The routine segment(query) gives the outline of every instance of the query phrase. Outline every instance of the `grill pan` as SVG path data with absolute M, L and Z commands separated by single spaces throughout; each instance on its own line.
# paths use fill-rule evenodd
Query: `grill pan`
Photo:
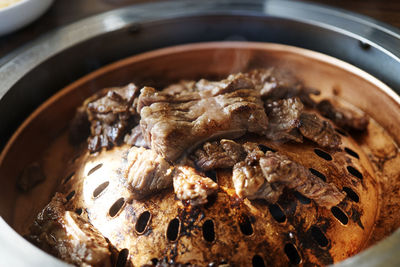
M 399 198 L 397 191 L 392 189 L 398 187 L 396 164 L 398 160 L 397 130 L 389 126 L 398 120 L 398 102 L 389 88 L 371 76 L 350 65 L 336 59 L 308 50 L 276 44 L 241 42 L 224 42 L 195 44 L 168 48 L 135 56 L 104 67 L 75 82 L 58 93 L 33 113 L 16 134 L 6 148 L 2 160 L 2 173 L 10 177 L 18 177 L 18 171 L 32 161 L 42 161 L 47 180 L 29 193 L 18 196 L 12 215 L 13 227 L 24 235 L 33 218 L 49 200 L 55 190 L 62 192 L 68 201 L 66 208 L 85 217 L 126 256 L 127 260 L 139 266 L 164 257 L 180 263 L 189 263 L 198 265 L 232 263 L 242 266 L 251 264 L 280 265 L 332 264 L 353 255 L 389 234 L 398 227 L 397 206 L 392 204 Z M 120 147 L 94 154 L 78 151 L 68 144 L 65 129 L 81 99 L 104 87 L 131 82 L 158 86 L 182 79 L 196 79 L 200 77 L 222 77 L 228 74 L 253 68 L 271 66 L 287 69 L 295 73 L 308 86 L 321 89 L 321 98 L 329 98 L 363 110 L 372 118 L 367 134 L 362 134 L 354 139 L 341 129 L 336 130 L 341 133 L 343 142 L 340 151 L 328 153 L 309 143 L 301 145 L 268 143 L 260 137 L 252 140 L 287 154 L 296 159 L 322 179 L 335 183 L 348 196 L 340 204 L 329 210 L 319 207 L 303 197 L 285 193 L 276 204 L 270 204 L 235 200 L 229 190 L 232 186 L 229 172 L 216 172 L 219 184 L 227 190 L 219 192 L 215 202 L 202 209 L 187 209 L 174 199 L 173 192 L 167 191 L 145 201 L 134 201 L 118 175 L 118 160 L 128 148 Z M 383 117 L 377 107 L 384 105 L 388 115 Z M 60 136 L 49 146 L 49 136 Z M 48 129 L 46 135 L 42 134 L 44 128 Z M 196 64 L 188 67 L 188 61 Z
M 397 75 L 398 63 L 398 31 L 380 23 L 360 16 L 312 5 L 282 1 L 229 1 L 205 1 L 200 4 L 195 2 L 178 2 L 154 4 L 130 7 L 94 17 L 59 30 L 21 49 L 1 62 L 2 87 L 0 91 L 1 103 L 1 143 L 5 142 L 24 116 L 37 105 L 58 89 L 92 69 L 111 61 L 134 53 L 173 44 L 208 40 L 241 39 L 287 43 L 323 52 L 345 60 L 366 70 L 382 80 L 396 90 L 399 84 Z M 5 222 L 1 221 L 2 234 L 0 238 L 5 246 L 3 250 L 6 263 L 15 264 L 50 264 L 54 266 L 63 264 L 36 250 L 12 231 Z M 395 249 L 399 239 L 396 232 L 389 238 L 363 253 L 342 263 L 344 265 L 365 264 L 371 266 L 386 264 L 396 265 Z M 1 173 L 2 187 L 1 215 L 11 226 L 16 194 L 14 178 L 4 179 L 8 173 Z M 381 100 L 386 101 L 384 123 L 379 122 L 385 129 L 389 130 L 391 138 L 382 140 L 397 139 L 395 109 L 396 96 L 385 89 L 390 97 Z M 386 141 L 377 146 L 378 157 L 372 160 L 394 171 L 393 146 L 384 146 L 392 141 Z M 383 231 L 392 232 L 398 227 L 390 220 L 383 220 Z M 41 151 L 49 144 L 32 141 L 25 149 L 32 148 Z M 82 52 L 87 55 L 78 65 L 73 59 Z M 37 194 L 35 200 L 47 201 L 47 192 Z M 392 195 L 386 199 L 389 205 L 395 205 L 399 201 Z M 49 130 L 47 138 L 52 140 L 59 132 Z M 20 153 L 18 159 L 22 163 L 27 161 L 28 156 Z M 246 20 L 246 27 L 239 27 L 236 22 Z M 59 153 L 50 153 L 52 157 L 60 156 L 60 161 L 64 160 Z M 179 25 L 183 26 L 173 32 L 165 30 L 175 28 Z M 386 214 L 388 218 L 394 218 L 389 209 Z M 26 88 L 38 88 L 31 94 Z M 373 235 L 374 239 L 379 240 L 383 235 Z M 168 37 L 162 35 L 163 31 L 171 33 Z M 391 191 L 396 191 L 396 185 L 392 183 Z M 23 209 L 29 210 L 32 205 L 26 205 Z M 207 27 L 207 35 L 200 34 Z M 22 93 L 30 97 L 18 98 Z M 118 37 L 120 42 L 109 42 Z M 84 97 L 80 94 L 81 100 L 72 103 L 78 104 Z M 69 36 L 60 40 L 59 35 Z M 46 78 L 50 73 L 55 79 Z M 210 27 L 216 23 L 222 27 Z M 162 14 L 155 10 L 163 10 Z

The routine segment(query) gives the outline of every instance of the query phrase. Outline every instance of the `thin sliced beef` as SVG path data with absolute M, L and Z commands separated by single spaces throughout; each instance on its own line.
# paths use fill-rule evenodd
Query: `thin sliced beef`
M 335 106 L 328 100 L 323 100 L 317 104 L 317 108 L 321 113 L 325 117 L 332 120 L 337 126 L 350 130 L 355 130 L 362 131 L 366 130 L 369 122 L 369 118 L 364 114 L 358 114 L 352 110 L 341 107 Z
M 191 93 L 197 91 L 196 87 L 195 86 L 196 82 L 195 81 L 187 80 L 184 80 L 180 81 L 178 83 L 172 84 L 163 89 L 162 92 L 169 95 L 178 95 L 187 93 Z
M 303 105 L 299 98 L 294 97 L 266 103 L 266 110 L 269 121 L 269 123 L 266 136 L 270 139 L 276 141 L 280 140 L 281 141 L 291 140 L 299 142 L 302 142 L 302 136 L 298 134 L 297 128 L 300 124 L 300 116 L 303 110 Z
M 94 227 L 79 216 L 74 212 L 66 211 L 64 205 L 65 199 L 61 194 L 56 193 L 51 202 L 41 211 L 31 227 L 30 235 L 27 238 L 37 246 L 49 253 L 69 263 L 79 266 L 112 266 L 112 251 L 111 247 L 106 240 Z
M 302 135 L 308 139 L 313 141 L 323 147 L 332 148 L 338 148 L 341 143 L 341 139 L 340 135 L 336 133 L 336 132 L 332 126 L 329 122 L 321 119 L 317 115 L 310 113 L 302 113 L 300 117 L 300 124 L 299 129 Z
M 309 198 L 314 200 L 318 205 L 330 208 L 340 203 L 344 199 L 345 195 L 338 190 L 334 184 L 326 183 L 319 178 L 315 176 L 306 168 L 302 165 L 289 159 L 289 158 L 277 152 L 266 151 L 265 156 L 260 159 L 260 166 L 265 178 L 271 185 L 278 186 L 283 185 L 289 188 L 297 191 Z
M 246 153 L 246 157 L 241 161 L 236 163 L 233 167 L 232 179 L 236 193 L 239 197 L 243 198 L 254 199 L 264 199 L 270 202 L 276 202 L 281 194 L 283 190 L 283 186 L 272 188 L 270 183 L 266 180 L 259 165 L 259 160 L 265 155 L 259 148 L 257 144 L 252 142 L 245 142 L 242 146 Z
M 175 167 L 174 173 L 173 184 L 175 194 L 178 199 L 184 201 L 189 201 L 191 205 L 199 205 L 207 203 L 207 197 L 214 193 L 218 190 L 218 185 L 214 181 L 198 172 L 192 167 L 179 165 Z
M 124 139 L 124 143 L 138 147 L 140 147 L 149 148 L 149 147 L 143 137 L 142 131 L 140 125 L 137 125 L 132 129 L 130 133 L 125 135 Z
M 258 91 L 254 89 L 239 89 L 233 88 L 221 90 L 216 90 L 212 89 L 194 93 L 186 94 L 172 97 L 161 92 L 157 92 L 152 88 L 146 87 L 141 90 L 138 107 L 141 117 L 140 124 L 147 144 L 155 151 L 170 161 L 174 161 L 180 158 L 184 153 L 188 153 L 200 144 L 208 140 L 224 137 L 229 138 L 235 138 L 243 135 L 247 132 L 252 132 L 262 135 L 266 132 L 268 120 Z M 219 93 L 223 90 L 224 94 L 214 95 L 215 91 Z
M 167 188 L 172 185 L 172 175 L 173 167 L 161 156 L 156 153 L 152 150 L 141 147 L 132 147 L 129 151 L 127 157 L 127 162 L 124 168 L 124 175 L 130 185 L 132 190 L 132 194 L 135 199 L 141 199 L 151 194 Z
M 305 87 L 299 79 L 294 75 L 290 72 L 285 70 L 273 68 L 268 69 L 255 69 L 248 72 L 243 75 L 248 78 L 254 83 L 256 87 L 260 92 L 262 98 L 268 101 L 275 101 L 277 100 L 295 97 L 299 97 L 303 104 L 310 107 L 315 107 L 315 102 L 309 95 L 319 95 L 321 91 L 311 88 Z
M 207 142 L 200 148 L 196 150 L 193 154 L 194 160 L 196 165 L 203 170 L 207 171 L 208 170 L 222 168 L 229 168 L 233 167 L 236 163 L 244 159 L 245 155 L 245 151 L 241 145 L 231 140 L 223 139 L 219 141 Z
M 273 189 L 270 183 L 266 180 L 260 167 L 258 164 L 253 166 L 248 164 L 244 161 L 242 161 L 234 165 L 233 170 L 232 178 L 235 190 L 237 195 L 242 198 L 247 198 L 251 200 L 258 199 L 264 199 L 268 201 L 273 203 L 277 201 L 283 190 L 283 186 L 279 186 Z
M 139 95 L 139 90 L 133 83 L 120 88 L 109 88 L 105 89 L 86 100 L 84 104 L 91 126 L 90 130 L 91 134 L 88 140 L 88 147 L 91 152 L 97 151 L 104 147 L 109 148 L 120 144 L 123 140 L 126 133 L 138 123 L 139 117 L 136 111 L 136 103 L 135 98 Z

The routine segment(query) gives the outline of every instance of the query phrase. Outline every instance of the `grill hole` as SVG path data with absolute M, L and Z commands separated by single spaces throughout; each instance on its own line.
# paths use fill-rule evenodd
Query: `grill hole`
M 280 206 L 276 204 L 272 204 L 270 205 L 269 206 L 269 210 L 272 216 L 277 222 L 282 223 L 286 221 L 286 217 L 282 210 Z
M 332 207 L 331 210 L 331 211 L 334 216 L 335 217 L 344 225 L 346 225 L 348 222 L 348 217 L 340 208 L 336 207 Z
M 359 155 L 354 151 L 349 148 L 345 147 L 345 151 L 350 155 L 358 159 L 359 159 Z
M 76 213 L 79 215 L 81 215 L 83 210 L 81 209 L 83 208 L 79 208 L 75 210 L 75 214 Z
M 168 226 L 167 231 L 167 236 L 168 240 L 172 241 L 176 241 L 178 236 L 179 231 L 179 227 L 180 223 L 179 219 L 175 218 L 172 220 L 171 220 Z
M 137 233 L 142 234 L 146 229 L 150 221 L 151 215 L 152 214 L 148 211 L 144 211 L 146 212 L 141 213 L 136 223 L 135 230 L 136 228 Z
M 244 214 L 242 214 L 239 218 L 239 226 L 241 231 L 244 235 L 248 235 L 248 236 L 253 234 L 253 228 L 250 220 L 248 216 Z
M 205 175 L 211 179 L 215 182 L 217 183 L 217 175 L 215 171 L 213 170 L 208 170 L 210 171 L 206 171 L 205 174 Z
M 203 236 L 206 241 L 211 242 L 215 240 L 214 222 L 211 220 L 206 220 L 203 225 L 202 228 L 203 232 Z
M 337 128 L 335 128 L 335 131 L 344 136 L 347 137 L 348 135 L 345 131 Z
M 332 159 L 331 155 L 326 152 L 319 149 L 314 149 L 315 154 L 321 158 L 322 158 L 328 161 L 331 161 Z
M 255 267 L 265 267 L 265 265 L 264 261 L 262 257 L 258 255 L 255 255 L 252 259 L 252 266 Z
M 109 183 L 108 181 L 107 181 L 103 183 L 98 186 L 93 192 L 93 197 L 95 198 L 97 197 L 108 187 Z
M 291 243 L 287 243 L 284 248 L 285 253 L 292 264 L 299 264 L 301 261 L 301 259 L 296 247 L 292 244 Z
M 109 211 L 109 215 L 112 217 L 116 216 L 116 215 L 120 210 L 124 204 L 125 202 L 124 198 L 120 198 L 110 207 Z
M 348 197 L 353 201 L 357 203 L 359 202 L 359 197 L 355 191 L 348 187 L 343 187 L 343 191 L 345 191 Z
M 326 247 L 328 244 L 328 240 L 325 235 L 321 230 L 319 227 L 313 226 L 311 228 L 311 234 L 315 241 L 322 247 Z
M 258 145 L 258 146 L 260 150 L 264 153 L 268 152 L 267 151 L 275 152 L 277 151 L 265 145 L 261 144 Z
M 125 267 L 127 262 L 128 254 L 129 256 L 129 250 L 125 248 L 123 249 L 119 252 L 118 256 L 115 267 Z
M 324 181 L 325 182 L 327 181 L 326 176 L 318 171 L 312 168 L 309 168 L 309 171 L 314 175 L 318 177 Z
M 74 190 L 70 192 L 66 197 L 67 202 L 71 200 L 75 194 L 75 190 Z
M 70 180 L 72 180 L 70 179 L 74 176 L 75 172 L 73 172 L 65 178 L 63 184 L 65 184 Z
M 363 179 L 363 176 L 358 170 L 351 166 L 347 166 L 347 169 L 349 173 L 356 177 L 360 179 Z
M 99 164 L 98 164 L 92 168 L 92 169 L 88 171 L 87 176 L 89 176 L 102 167 L 104 165 L 101 163 Z
M 310 204 L 311 202 L 311 200 L 307 197 L 306 197 L 300 193 L 296 191 L 295 190 L 294 194 L 296 198 L 301 202 L 299 203 L 306 204 Z

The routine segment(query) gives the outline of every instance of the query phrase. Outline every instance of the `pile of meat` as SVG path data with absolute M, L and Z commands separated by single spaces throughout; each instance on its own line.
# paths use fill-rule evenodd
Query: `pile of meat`
M 241 144 L 233 141 L 249 132 L 277 142 L 302 142 L 306 138 L 327 149 L 337 149 L 341 143 L 340 135 L 336 132 L 331 124 L 312 111 L 316 109 L 324 116 L 344 128 L 362 131 L 367 127 L 368 119 L 364 116 L 343 108 L 337 108 L 327 99 L 318 103 L 313 100 L 311 94 L 318 95 L 320 91 L 306 87 L 291 75 L 271 69 L 257 69 L 244 73 L 233 74 L 220 81 L 211 81 L 203 79 L 196 81 L 183 81 L 169 86 L 160 91 L 150 87 L 139 88 L 131 83 L 127 87 L 105 89 L 86 100 L 78 111 L 74 125 L 79 125 L 84 117 L 90 124 L 90 135 L 88 139 L 88 150 L 94 152 L 125 143 L 132 145 L 125 167 L 125 177 L 132 186 L 132 193 L 137 200 L 173 185 L 178 200 L 188 201 L 193 205 L 203 204 L 207 202 L 207 196 L 217 191 L 218 185 L 204 174 L 205 171 L 224 168 L 231 168 L 233 182 L 237 196 L 250 199 L 263 199 L 273 202 L 277 200 L 285 187 L 295 190 L 312 199 L 320 205 L 329 208 L 339 203 L 345 197 L 335 186 L 315 177 L 307 168 L 278 152 L 262 152 L 254 142 Z
M 118 88 L 105 89 L 87 99 L 79 109 L 71 126 L 71 140 L 78 142 L 82 140 L 82 128 L 86 125 L 90 132 L 87 138 L 89 152 L 95 152 L 108 149 L 123 144 L 128 144 L 132 146 L 125 158 L 120 160 L 124 176 L 131 187 L 133 197 L 139 200 L 172 186 L 177 198 L 186 204 L 199 205 L 207 203 L 208 196 L 217 192 L 219 187 L 217 183 L 204 174 L 208 171 L 218 169 L 232 169 L 232 180 L 237 197 L 250 200 L 263 199 L 271 203 L 276 202 L 285 188 L 296 191 L 313 200 L 318 205 L 329 208 L 338 204 L 345 196 L 335 185 L 323 181 L 314 175 L 305 167 L 282 153 L 263 149 L 257 143 L 237 141 L 248 133 L 276 142 L 302 142 L 307 139 L 328 150 L 337 150 L 341 143 L 341 138 L 334 129 L 331 123 L 320 116 L 315 111 L 345 129 L 361 131 L 365 130 L 368 124 L 368 118 L 347 109 L 335 107 L 329 100 L 314 101 L 311 95 L 318 95 L 320 91 L 306 87 L 291 75 L 274 69 L 257 69 L 244 73 L 233 74 L 220 81 L 211 81 L 203 79 L 198 81 L 182 81 L 159 90 L 149 87 L 140 88 L 133 84 Z M 39 218 L 35 224 L 42 223 Z

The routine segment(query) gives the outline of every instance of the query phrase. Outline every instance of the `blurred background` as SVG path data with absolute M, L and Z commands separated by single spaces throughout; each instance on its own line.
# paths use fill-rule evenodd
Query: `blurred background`
M 132 4 L 155 2 L 154 0 L 66 0 L 56 0 L 43 16 L 29 25 L 15 32 L 0 37 L 0 58 L 18 47 L 55 28 L 68 24 L 86 17 Z M 327 5 L 340 8 L 351 11 L 374 18 L 395 27 L 400 28 L 400 0 L 309 0 L 305 1 L 301 0 L 292 0 Z M 162 1 L 168 0 L 158 0 L 157 2 Z

